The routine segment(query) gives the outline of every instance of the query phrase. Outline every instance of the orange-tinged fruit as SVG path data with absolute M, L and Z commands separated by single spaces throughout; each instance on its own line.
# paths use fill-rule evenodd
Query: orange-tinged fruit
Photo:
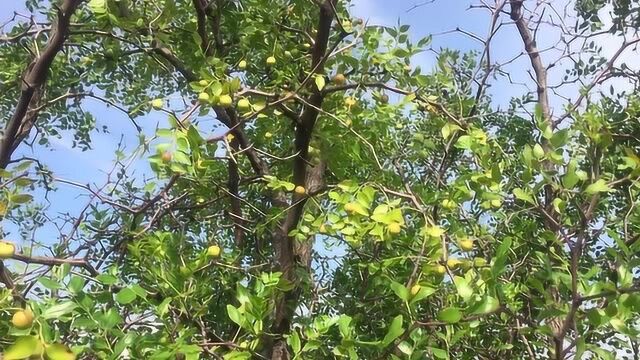
M 207 251 L 207 255 L 211 257 L 219 257 L 221 253 L 221 249 L 219 246 L 215 245 L 212 245 L 208 247 Z
M 296 186 L 294 190 L 295 193 L 299 195 L 304 195 L 306 193 L 306 189 L 302 186 Z
M 31 327 L 34 318 L 33 313 L 28 309 L 20 310 L 15 313 L 12 318 L 12 322 L 13 326 L 19 329 L 26 329 Z
M 342 85 L 346 83 L 346 78 L 344 74 L 339 73 L 333 77 L 332 81 L 337 85 Z
M 163 162 L 170 162 L 172 159 L 172 153 L 169 151 L 165 151 L 161 156 Z
M 6 241 L 0 241 L 0 259 L 4 259 L 11 258 L 15 253 L 15 246 L 13 243 Z

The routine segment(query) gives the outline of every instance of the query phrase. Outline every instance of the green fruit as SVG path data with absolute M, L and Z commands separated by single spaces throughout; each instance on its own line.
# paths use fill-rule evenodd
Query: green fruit
M 206 80 L 200 80 L 199 83 L 200 86 L 208 86 L 209 82 Z
M 233 103 L 232 97 L 226 94 L 225 95 L 221 95 L 219 98 L 219 105 L 223 107 L 228 107 L 232 105 Z
M 387 104 L 389 101 L 389 96 L 386 94 L 382 94 L 380 98 L 380 102 L 383 104 Z
M 241 60 L 238 64 L 238 68 L 241 70 L 242 70 L 246 69 L 247 65 L 247 62 L 245 60 Z
M 487 260 L 483 258 L 474 258 L 474 262 L 473 260 L 474 266 L 478 267 L 482 267 L 487 265 Z
M 249 110 L 251 107 L 251 105 L 248 99 L 243 99 L 245 98 L 238 100 L 237 105 L 238 109 L 244 111 Z

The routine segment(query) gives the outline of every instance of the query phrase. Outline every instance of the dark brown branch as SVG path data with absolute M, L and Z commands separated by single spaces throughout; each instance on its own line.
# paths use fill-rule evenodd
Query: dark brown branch
M 515 23 L 524 45 L 526 51 L 528 55 L 535 74 L 535 78 L 537 86 L 538 103 L 541 108 L 542 114 L 545 121 L 550 120 L 550 109 L 547 85 L 547 74 L 546 69 L 542 62 L 536 43 L 528 27 L 528 23 L 523 16 L 522 8 L 524 0 L 511 0 L 511 10 L 510 14 L 511 18 Z
M 21 94 L 14 113 L 6 125 L 0 146 L 0 168 L 5 168 L 9 161 L 15 147 L 16 137 L 20 129 L 37 89 L 44 85 L 49 70 L 56 56 L 63 46 L 64 42 L 68 35 L 70 20 L 71 16 L 83 0 L 64 0 L 58 10 L 58 18 L 56 23 L 52 28 L 51 35 L 48 42 L 41 55 L 30 64 L 22 80 L 22 87 Z

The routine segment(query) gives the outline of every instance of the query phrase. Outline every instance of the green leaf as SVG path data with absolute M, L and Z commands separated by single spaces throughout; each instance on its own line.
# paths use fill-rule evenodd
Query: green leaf
M 78 305 L 71 301 L 66 301 L 68 302 L 61 303 L 48 308 L 43 311 L 40 317 L 45 320 L 51 319 L 58 318 L 72 312 L 76 309 Z
M 244 317 L 237 308 L 236 308 L 232 305 L 228 304 L 226 308 L 227 308 L 227 312 L 230 319 L 235 323 L 241 326 L 242 326 L 244 321 Z
M 409 291 L 404 285 L 394 281 L 392 281 L 390 285 L 391 288 L 394 292 L 401 300 L 406 301 L 409 299 L 409 295 L 410 295 Z
M 392 321 L 387 333 L 384 338 L 382 342 L 382 346 L 385 347 L 392 343 L 394 340 L 404 332 L 403 326 L 403 316 L 398 314 Z
M 75 355 L 69 348 L 62 344 L 52 344 L 46 346 L 45 351 L 46 354 L 49 360 L 75 360 Z
M 461 135 L 455 145 L 457 148 L 466 149 L 471 149 L 472 146 L 474 142 L 474 140 L 471 136 L 467 135 L 463 135 L 462 137 Z
M 3 356 L 3 360 L 9 360 L 24 359 L 38 353 L 38 348 L 40 344 L 39 340 L 34 336 L 23 336 L 18 338 L 17 338 L 15 342 L 4 351 Z
M 96 279 L 97 280 L 106 285 L 112 285 L 117 283 L 118 279 L 114 276 L 106 274 L 101 274 L 97 276 Z
M 514 196 L 519 200 L 535 205 L 536 204 L 534 199 L 533 196 L 526 191 L 520 188 L 515 188 L 513 191 Z
M 493 297 L 489 296 L 485 296 L 485 297 L 479 307 L 475 309 L 474 314 L 487 314 L 492 313 L 496 311 L 500 308 L 500 305 L 499 300 Z
M 300 338 L 297 332 L 293 331 L 290 335 L 287 340 L 288 343 L 291 347 L 294 353 L 295 354 L 296 354 L 300 353 L 301 349 L 301 343 Z
M 448 359 L 449 356 L 447 351 L 443 349 L 436 348 L 430 347 L 429 349 L 433 354 L 436 358 L 441 359 Z
M 593 195 L 602 192 L 606 192 L 610 191 L 610 188 L 604 179 L 600 179 L 595 182 L 591 184 L 585 189 L 585 193 L 591 195 Z
M 435 290 L 437 289 L 427 286 L 422 286 L 419 292 L 411 298 L 410 304 L 413 304 L 418 302 L 428 297 L 437 291 Z
M 33 199 L 33 196 L 29 194 L 15 194 L 10 196 L 10 201 L 16 204 L 21 204 L 29 202 Z
M 462 314 L 460 310 L 457 308 L 453 307 L 449 307 L 440 311 L 437 316 L 438 320 L 451 324 L 459 322 L 462 318 Z
M 633 285 L 633 276 L 631 272 L 626 264 L 622 264 L 617 268 L 619 287 L 624 288 L 629 287 Z
M 128 288 L 124 288 L 117 293 L 115 298 L 117 302 L 123 305 L 129 304 L 135 300 L 137 296 L 135 292 L 130 288 L 126 287 Z
M 319 91 L 321 91 L 325 86 L 325 79 L 323 75 L 319 74 L 315 76 L 315 83 Z
M 454 283 L 455 283 L 458 294 L 459 295 L 465 300 L 463 301 L 468 301 L 473 295 L 473 290 L 470 285 L 469 287 L 468 281 L 464 278 L 459 276 L 455 276 L 454 279 Z

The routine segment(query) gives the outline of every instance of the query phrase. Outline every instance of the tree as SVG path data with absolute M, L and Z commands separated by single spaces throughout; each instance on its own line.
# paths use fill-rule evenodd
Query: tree
M 0 244 L 0 345 L 6 359 L 44 358 L 51 359 L 324 359 L 328 358 L 399 359 L 519 359 L 640 358 L 638 343 L 640 219 L 637 207 L 640 161 L 638 73 L 622 60 L 637 47 L 637 4 L 631 2 L 569 1 L 562 10 L 554 3 L 517 0 L 472 3 L 488 13 L 489 32 L 483 38 L 459 28 L 454 31 L 483 43 L 479 52 L 431 48 L 432 36 L 414 40 L 407 25 L 375 26 L 350 16 L 349 0 L 206 0 L 180 1 L 132 0 L 27 0 L 30 16 L 16 14 L 0 40 L 3 134 L 0 144 L 1 206 L 6 241 Z M 62 133 L 73 133 L 75 147 L 93 149 L 92 133 L 109 131 L 97 126 L 97 115 L 82 107 L 88 101 L 98 101 L 126 114 L 140 142 L 134 151 L 121 147 L 105 184 L 86 184 L 60 178 L 38 157 L 18 155 L 21 148 L 45 148 Z M 84 192 L 86 204 L 79 214 L 56 216 L 47 208 L 46 196 L 65 185 Z M 513 95 L 506 110 L 498 106 L 490 85 L 512 81 L 509 65 L 516 62 L 534 91 Z M 522 54 L 507 61 L 495 60 L 497 33 L 511 32 Z M 424 51 L 436 52 L 436 66 L 430 71 L 411 64 L 412 57 Z M 536 38 L 548 32 L 561 38 L 549 48 L 539 49 Z M 33 236 L 46 223 L 56 225 L 60 232 L 42 240 Z M 140 176 L 130 167 L 134 160 L 149 162 L 151 170 Z M 158 129 L 139 122 L 149 114 L 163 119 Z M 611 55 L 600 47 L 602 39 L 621 44 Z M 430 0 L 411 9 L 429 14 Z M 629 91 L 616 91 L 623 82 Z

